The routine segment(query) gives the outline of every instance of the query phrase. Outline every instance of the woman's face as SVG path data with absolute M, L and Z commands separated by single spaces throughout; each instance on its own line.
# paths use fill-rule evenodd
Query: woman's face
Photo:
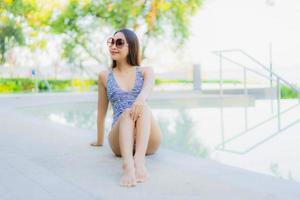
M 114 60 L 119 61 L 125 59 L 127 59 L 126 58 L 128 54 L 128 44 L 124 35 L 122 32 L 119 32 L 115 34 L 115 35 L 108 39 L 108 46 L 111 58 Z

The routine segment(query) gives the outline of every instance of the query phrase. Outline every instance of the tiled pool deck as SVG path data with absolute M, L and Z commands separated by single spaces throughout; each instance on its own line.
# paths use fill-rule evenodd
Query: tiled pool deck
M 147 157 L 146 161 L 150 176 L 147 182 L 132 188 L 126 188 L 119 186 L 119 181 L 122 174 L 121 164 L 123 160 L 114 156 L 110 149 L 106 137 L 104 147 L 92 147 L 88 144 L 96 138 L 96 133 L 88 130 L 65 126 L 26 115 L 17 111 L 16 107 L 22 107 L 67 102 L 95 101 L 97 97 L 96 93 L 89 93 L 85 94 L 52 94 L 30 95 L 0 95 L 0 200 L 35 200 L 54 200 L 59 199 L 64 200 L 117 199 L 199 199 L 258 200 L 295 200 L 300 200 L 300 182 L 286 180 L 225 165 L 211 160 L 203 159 L 160 148 L 156 154 Z

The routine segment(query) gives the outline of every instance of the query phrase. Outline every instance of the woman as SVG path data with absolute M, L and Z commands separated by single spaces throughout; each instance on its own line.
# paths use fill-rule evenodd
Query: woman
M 109 101 L 111 102 L 113 110 L 113 121 L 111 126 L 111 130 L 108 137 L 110 146 L 115 155 L 123 158 L 123 166 L 122 164 L 123 174 L 120 184 L 127 187 L 135 186 L 139 182 L 145 182 L 149 175 L 145 165 L 145 155 L 153 154 L 158 148 L 160 144 L 162 136 L 160 129 L 152 114 L 151 110 L 146 101 L 154 85 L 154 73 L 152 67 L 140 67 L 139 41 L 135 33 L 128 29 L 122 29 L 114 33 L 107 41 L 112 62 L 111 69 L 100 72 L 98 82 L 98 104 L 97 127 L 97 141 L 91 144 L 93 146 L 102 146 L 104 134 L 104 123 Z

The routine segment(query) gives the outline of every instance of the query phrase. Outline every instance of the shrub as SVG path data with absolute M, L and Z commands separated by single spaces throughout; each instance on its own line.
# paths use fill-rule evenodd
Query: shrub
M 281 97 L 282 99 L 286 99 L 297 98 L 298 96 L 297 92 L 296 92 L 288 87 L 284 85 L 281 85 L 280 88 Z

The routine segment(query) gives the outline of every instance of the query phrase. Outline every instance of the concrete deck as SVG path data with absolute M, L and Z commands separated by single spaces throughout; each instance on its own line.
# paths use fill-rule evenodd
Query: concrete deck
M 150 176 L 149 180 L 132 188 L 124 188 L 118 185 L 122 174 L 121 164 L 123 160 L 114 156 L 111 151 L 106 137 L 104 147 L 92 147 L 88 144 L 96 138 L 96 132 L 65 126 L 26 115 L 17 111 L 16 107 L 22 107 L 66 102 L 83 101 L 94 101 L 98 97 L 94 94 L 72 94 L 10 95 L 0 96 L 0 200 L 36 200 L 59 200 L 122 199 L 193 199 L 210 200 L 219 199 L 242 200 L 300 200 L 300 183 L 257 173 L 221 164 L 215 161 L 203 159 L 171 151 L 167 149 L 160 148 L 156 154 L 145 157 Z

